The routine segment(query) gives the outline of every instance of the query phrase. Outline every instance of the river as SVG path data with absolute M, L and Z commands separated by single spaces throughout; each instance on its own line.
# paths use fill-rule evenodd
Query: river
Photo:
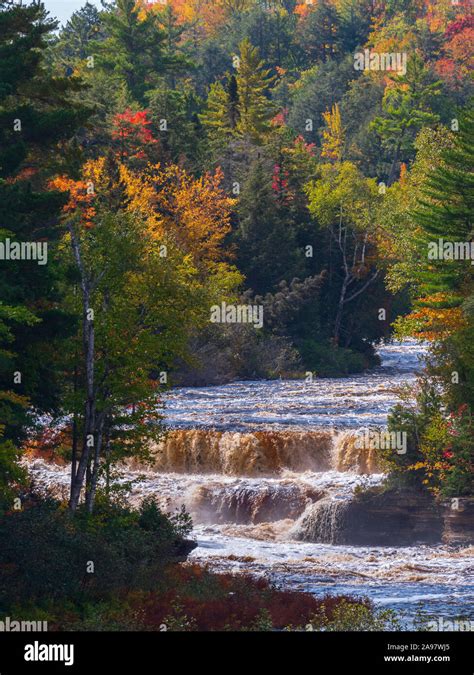
M 174 389 L 166 396 L 164 418 L 171 430 L 166 440 L 156 449 L 157 459 L 152 471 L 131 464 L 123 476 L 124 481 L 134 480 L 129 500 L 135 503 L 148 494 L 157 496 L 168 511 L 184 503 L 192 515 L 197 546 L 190 559 L 207 564 L 216 571 L 249 572 L 267 577 L 280 587 L 308 591 L 315 595 L 342 594 L 370 597 L 377 606 L 397 609 L 406 629 L 420 610 L 436 618 L 469 617 L 474 597 L 474 548 L 423 545 L 407 547 L 367 547 L 325 544 L 300 541 L 305 515 L 323 495 L 336 501 L 349 499 L 357 486 L 375 485 L 383 481 L 375 451 L 369 454 L 354 450 L 354 431 L 368 425 L 384 425 L 401 386 L 413 383 L 426 350 L 416 342 L 387 344 L 379 349 L 382 365 L 367 373 L 336 379 L 248 381 L 210 387 Z M 41 484 L 68 484 L 65 470 L 37 460 L 29 468 Z

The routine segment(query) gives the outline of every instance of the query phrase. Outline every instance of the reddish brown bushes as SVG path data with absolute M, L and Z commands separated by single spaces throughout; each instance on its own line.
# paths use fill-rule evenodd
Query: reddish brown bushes
M 163 580 L 163 592 L 154 592 L 134 598 L 132 603 L 135 609 L 140 609 L 145 629 L 158 630 L 171 622 L 174 626 L 182 624 L 183 629 L 204 631 L 239 630 L 257 629 L 261 621 L 265 621 L 275 629 L 282 629 L 289 626 L 303 627 L 310 622 L 316 625 L 323 612 L 330 621 L 336 607 L 343 601 L 367 605 L 369 602 L 345 596 L 327 596 L 319 600 L 307 593 L 281 591 L 272 587 L 266 580 L 245 575 L 215 574 L 197 565 L 188 564 L 170 569 Z

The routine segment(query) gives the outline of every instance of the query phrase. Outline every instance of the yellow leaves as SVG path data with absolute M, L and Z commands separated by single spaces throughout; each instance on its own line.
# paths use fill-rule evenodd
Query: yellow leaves
M 415 337 L 431 341 L 441 339 L 458 330 L 464 325 L 464 321 L 461 307 L 447 308 L 436 308 L 424 307 L 410 313 L 404 320 L 407 325 L 411 324 L 416 327 L 412 334 Z
M 341 120 L 340 112 L 338 104 L 335 104 L 330 111 L 323 112 L 323 117 L 326 127 L 322 132 L 323 138 L 322 149 L 321 156 L 332 161 L 341 161 L 344 141 L 344 133 Z
M 140 213 L 146 220 L 148 224 L 150 233 L 155 234 L 158 238 L 162 237 L 164 233 L 161 227 L 161 220 L 157 211 L 158 194 L 153 185 L 153 181 L 152 176 L 147 174 L 143 175 L 137 174 L 130 170 L 124 165 L 120 165 L 119 172 L 120 179 L 125 191 L 125 194 L 128 200 L 128 210 Z M 159 170 L 159 164 L 155 168 Z
M 94 192 L 100 192 L 101 190 L 105 190 L 109 182 L 106 170 L 106 159 L 102 157 L 95 160 L 91 160 L 85 163 L 83 170 L 84 181 L 87 182 Z
M 165 3 L 161 0 L 137 0 L 137 4 L 140 9 L 139 17 L 142 21 L 150 14 L 157 14 L 162 13 L 167 6 L 171 7 L 177 19 L 178 24 L 186 23 L 191 25 L 194 30 L 198 26 L 207 34 L 214 34 L 226 19 L 226 14 L 231 10 L 226 6 L 234 3 L 241 8 L 248 0 L 169 0 Z
M 229 256 L 223 250 L 224 239 L 231 229 L 231 213 L 236 201 L 228 197 L 221 186 L 223 174 L 219 167 L 214 174 L 209 173 L 197 178 L 175 165 L 150 165 L 140 174 L 121 164 L 116 165 L 115 175 L 110 175 L 105 158 L 86 162 L 83 168 L 83 176 L 79 182 L 61 176 L 51 182 L 51 188 L 69 192 L 70 198 L 64 209 L 65 214 L 80 212 L 83 227 L 90 227 L 96 214 L 95 200 L 107 200 L 112 193 L 120 195 L 121 203 L 117 207 L 140 215 L 147 224 L 148 231 L 152 238 L 180 249 L 183 253 L 191 256 L 195 267 L 210 269 L 217 262 Z
M 427 462 L 420 461 L 408 466 L 407 469 L 410 470 L 419 470 L 427 467 Z
M 176 165 L 165 166 L 156 165 L 148 167 L 145 173 L 141 175 L 135 174 L 124 166 L 120 167 L 120 176 L 129 203 L 128 209 L 140 212 L 146 219 L 151 232 L 171 240 L 183 251 L 191 254 L 196 265 L 209 267 L 213 263 L 225 257 L 222 249 L 223 241 L 231 228 L 230 217 L 235 201 L 227 196 L 221 187 L 223 175 L 219 168 L 214 174 L 208 173 L 201 177 L 195 178 Z
M 431 305 L 436 304 L 440 305 L 450 301 L 451 299 L 450 295 L 445 292 L 438 292 L 424 297 L 419 301 L 426 305 Z
M 406 51 L 410 51 L 416 42 L 416 36 L 415 31 L 409 29 L 409 26 L 405 18 L 400 14 L 387 23 L 385 17 L 380 17 L 374 21 L 372 29 L 368 39 L 368 46 L 374 51 L 378 53 L 389 53 Z

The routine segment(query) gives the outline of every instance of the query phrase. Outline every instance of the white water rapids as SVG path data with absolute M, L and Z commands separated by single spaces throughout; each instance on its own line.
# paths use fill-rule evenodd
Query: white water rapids
M 216 571 L 251 572 L 269 578 L 281 587 L 308 591 L 319 596 L 328 593 L 367 596 L 378 605 L 397 609 L 404 617 L 404 626 L 409 627 L 418 607 L 434 618 L 469 617 L 474 593 L 473 569 L 474 549 L 440 546 L 386 547 L 364 547 L 311 543 L 295 539 L 304 513 L 323 497 L 334 501 L 333 518 L 337 518 L 337 503 L 349 499 L 357 485 L 374 485 L 382 481 L 375 456 L 361 456 L 348 441 L 356 429 L 370 425 L 384 426 L 389 409 L 397 402 L 397 387 L 413 382 L 425 349 L 414 342 L 380 347 L 381 366 L 368 373 L 337 379 L 249 381 L 205 388 L 184 388 L 171 391 L 166 397 L 165 422 L 173 430 L 156 451 L 156 464 L 151 470 L 131 465 L 124 474 L 122 481 L 133 481 L 129 499 L 135 503 L 148 494 L 158 497 L 168 511 L 184 503 L 192 515 L 198 547 L 190 558 L 207 564 Z M 40 485 L 67 486 L 68 476 L 66 470 L 35 459 L 28 467 Z M 336 527 L 329 516 L 326 528 Z
M 265 380 L 237 382 L 219 386 L 196 388 L 184 388 L 175 390 L 168 395 L 166 401 L 165 418 L 172 427 L 179 428 L 203 427 L 226 430 L 241 431 L 260 429 L 296 429 L 305 430 L 323 427 L 356 428 L 367 424 L 380 425 L 385 424 L 387 413 L 396 401 L 396 387 L 414 382 L 416 370 L 425 351 L 421 346 L 413 342 L 383 346 L 379 351 L 382 362 L 381 366 L 366 374 L 342 378 L 314 378 L 311 383 L 301 380 Z

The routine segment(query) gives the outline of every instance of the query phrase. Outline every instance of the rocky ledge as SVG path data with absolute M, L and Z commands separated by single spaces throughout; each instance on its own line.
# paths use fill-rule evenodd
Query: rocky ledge
M 375 546 L 380 545 L 398 546 L 424 544 L 446 543 L 456 545 L 471 545 L 474 541 L 474 499 L 470 498 L 453 499 L 443 503 L 436 502 L 430 494 L 406 489 L 384 489 L 377 487 L 357 494 L 350 500 L 323 499 L 302 515 L 293 533 L 297 539 L 322 543 Z
M 344 513 L 344 527 L 341 533 L 346 543 L 362 545 L 408 545 L 416 543 L 430 544 L 442 541 L 443 521 L 442 509 L 437 505 L 429 494 L 405 490 L 393 490 L 379 491 L 375 490 L 358 494 L 348 505 Z

